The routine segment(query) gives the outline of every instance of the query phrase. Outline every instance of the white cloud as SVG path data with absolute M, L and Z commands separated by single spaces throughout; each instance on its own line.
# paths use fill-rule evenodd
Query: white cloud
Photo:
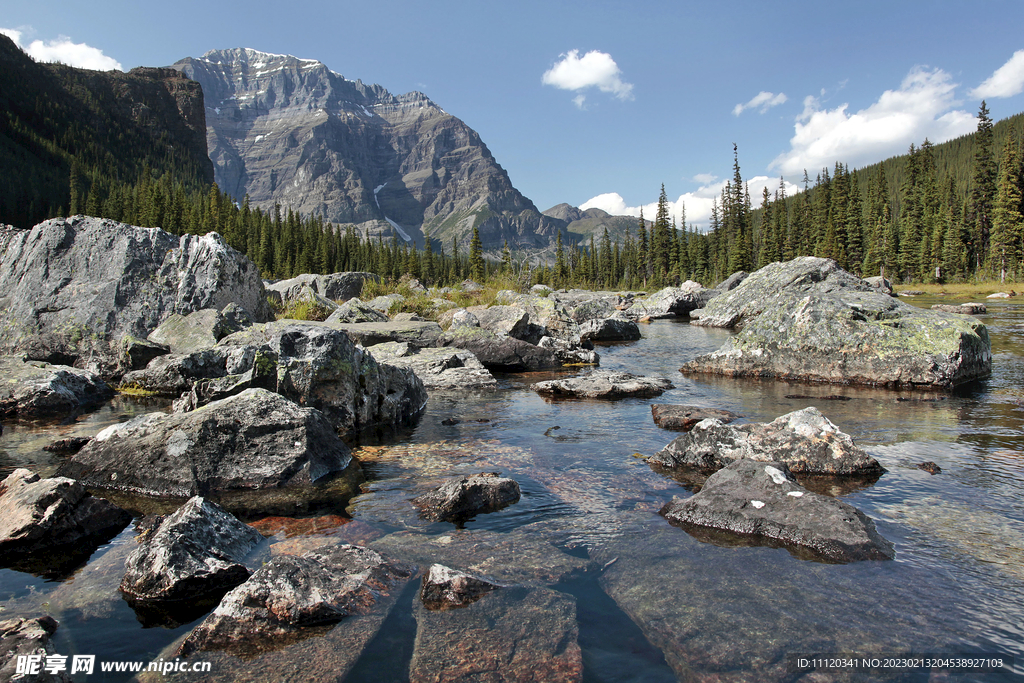
M 720 196 L 727 181 L 711 181 L 694 191 L 682 194 L 674 201 L 669 201 L 669 211 L 679 225 L 681 209 L 685 207 L 687 225 L 695 224 L 702 229 L 707 229 L 712 211 L 712 205 Z M 579 209 L 599 208 L 613 215 L 639 216 L 642 208 L 645 219 L 653 220 L 657 211 L 657 200 L 646 205 L 629 206 L 620 194 L 614 192 L 597 195 L 581 205 Z M 745 181 L 754 208 L 760 205 L 763 188 L 767 187 L 772 197 L 779 186 L 779 179 L 766 176 L 757 176 Z M 785 182 L 787 196 L 799 191 L 798 186 Z
M 572 99 L 574 103 L 579 109 L 583 110 L 586 108 L 585 105 L 586 95 L 581 94 Z
M 1024 50 L 1017 50 L 1009 60 L 980 85 L 968 93 L 970 97 L 978 99 L 997 98 L 1005 98 L 1020 94 L 1024 89 Z
M 764 114 L 771 108 L 785 103 L 788 99 L 784 93 L 775 94 L 767 91 L 763 91 L 744 104 L 737 104 L 733 110 L 733 114 L 738 117 L 744 110 L 758 108 L 760 113 Z
M 822 109 L 817 97 L 809 96 L 804 100 L 804 110 L 796 119 L 794 135 L 791 140 L 791 149 L 775 158 L 769 167 L 790 175 L 801 175 L 805 168 L 813 175 L 816 169 L 833 166 L 837 161 L 854 166 L 877 161 L 893 155 L 904 153 L 911 143 L 920 144 L 926 137 L 936 144 L 976 130 L 976 120 L 972 114 L 952 108 L 960 104 L 955 98 L 956 86 L 948 74 L 940 69 L 931 70 L 924 67 L 914 67 L 897 90 L 887 90 L 869 107 L 851 114 L 848 103 L 831 110 Z
M 701 173 L 693 176 L 692 180 L 699 183 L 703 185 L 708 185 L 715 182 L 719 177 L 715 175 L 710 173 Z
M 83 43 L 74 43 L 68 36 L 60 36 L 55 40 L 44 42 L 40 40 L 34 40 L 26 48 L 21 41 L 24 31 L 16 29 L 0 28 L 0 32 L 9 37 L 32 58 L 40 62 L 59 62 L 76 67 L 97 70 L 123 70 L 122 65 L 114 59 L 103 54 L 102 50 Z
M 560 56 L 560 60 L 542 75 L 542 83 L 566 90 L 579 91 L 594 87 L 603 92 L 611 93 L 621 100 L 633 100 L 633 85 L 622 80 L 622 73 L 612 57 L 608 54 L 595 50 L 588 52 L 581 57 L 578 50 L 572 50 Z M 574 100 L 578 107 L 583 108 L 583 95 L 579 94 Z

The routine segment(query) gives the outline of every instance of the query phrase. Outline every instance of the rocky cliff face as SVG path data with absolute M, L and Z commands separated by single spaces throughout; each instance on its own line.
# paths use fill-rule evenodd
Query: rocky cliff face
M 380 86 L 349 80 L 317 61 L 264 53 L 249 49 L 212 50 L 199 58 L 185 58 L 172 67 L 202 84 L 205 93 L 208 143 L 219 186 L 240 200 L 247 193 L 254 204 L 271 209 L 276 202 L 306 214 L 319 213 L 332 222 L 357 224 L 361 230 L 394 234 L 422 246 L 425 231 L 448 247 L 454 235 L 466 249 L 474 226 L 479 226 L 485 247 L 501 247 L 504 241 L 527 248 L 549 245 L 565 222 L 541 214 L 530 200 L 517 191 L 475 131 L 418 92 L 395 96 Z

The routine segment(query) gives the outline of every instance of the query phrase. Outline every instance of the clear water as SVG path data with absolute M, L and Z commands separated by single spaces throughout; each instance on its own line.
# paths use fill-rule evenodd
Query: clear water
M 586 681 L 757 680 L 1021 680 L 1024 674 L 1024 308 L 1011 301 L 991 303 L 985 317 L 993 342 L 993 376 L 949 395 L 685 376 L 677 368 L 694 356 L 717 348 L 730 333 L 664 320 L 644 327 L 640 342 L 600 348 L 603 367 L 671 378 L 677 387 L 658 398 L 615 401 L 547 401 L 528 389 L 547 374 L 502 376 L 498 392 L 433 396 L 417 427 L 386 442 L 364 443 L 357 450 L 370 481 L 348 507 L 352 529 L 371 541 L 395 532 L 420 534 L 425 540 L 452 533 L 452 524 L 422 522 L 408 501 L 447 476 L 494 470 L 518 479 L 524 493 L 520 503 L 465 523 L 468 533 L 530 534 L 591 563 L 591 570 L 562 579 L 554 588 L 575 597 Z M 832 565 L 799 560 L 782 549 L 716 546 L 702 543 L 664 521 L 657 511 L 674 496 L 692 495 L 685 486 L 650 469 L 636 454 L 653 454 L 677 435 L 653 425 L 651 403 L 684 403 L 732 410 L 750 421 L 763 421 L 814 404 L 889 470 L 873 486 L 835 493 L 873 518 L 881 534 L 896 544 L 896 561 Z M 130 528 L 99 550 L 72 577 L 49 580 L 7 569 L 0 571 L 0 618 L 51 613 L 62 623 L 55 642 L 60 653 L 92 653 L 103 659 L 152 659 L 196 622 L 172 628 L 144 628 L 117 593 L 119 565 L 134 533 Z M 785 658 L 796 653 L 920 654 L 995 653 L 1017 657 L 1014 671 L 931 676 L 925 673 L 800 674 L 788 671 Z M 60 460 L 40 450 L 45 442 L 71 434 L 88 434 L 141 408 L 125 401 L 53 427 L 6 426 L 0 441 L 0 470 L 22 465 L 48 475 Z M 406 674 L 415 636 L 414 590 L 407 589 L 346 680 L 401 681 Z M 937 462 L 943 472 L 932 476 L 915 466 L 925 460 Z M 795 395 L 820 397 L 840 394 L 848 401 L 786 398 Z M 96 674 L 86 680 L 124 680 L 128 677 Z M 921 298 L 913 302 L 924 307 L 940 300 Z

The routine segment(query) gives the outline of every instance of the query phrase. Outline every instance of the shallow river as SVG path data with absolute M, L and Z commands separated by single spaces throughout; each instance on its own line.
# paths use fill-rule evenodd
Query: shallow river
M 544 554 L 515 557 L 529 575 L 549 574 L 548 586 L 574 597 L 585 681 L 764 680 L 823 680 L 992 681 L 1024 678 L 1024 304 L 996 302 L 983 317 L 993 341 L 993 376 L 949 395 L 682 376 L 677 370 L 685 361 L 718 347 L 730 333 L 667 320 L 644 326 L 641 342 L 600 348 L 602 367 L 671 378 L 676 388 L 655 399 L 547 402 L 528 389 L 530 383 L 548 376 L 502 376 L 499 392 L 432 396 L 419 425 L 403 434 L 356 448 L 368 478 L 364 493 L 304 531 L 281 522 L 274 541 L 301 548 L 325 536 L 415 551 L 468 538 L 542 544 L 583 568 L 556 576 Z M 784 549 L 721 546 L 700 542 L 657 515 L 671 497 L 693 495 L 687 486 L 651 469 L 640 457 L 662 448 L 677 435 L 653 425 L 651 403 L 681 403 L 728 409 L 751 421 L 765 421 L 813 404 L 889 470 L 872 486 L 828 490 L 869 515 L 896 550 L 896 561 L 833 565 L 799 559 Z M 59 654 L 97 654 L 97 660 L 155 660 L 199 619 L 171 628 L 139 617 L 117 594 L 122 558 L 135 537 L 131 526 L 74 572 L 45 578 L 9 569 L 0 570 L 0 618 L 51 613 L 61 624 L 54 641 Z M 420 521 L 408 500 L 436 485 L 444 476 L 494 470 L 518 479 L 524 494 L 518 505 L 468 521 L 464 527 Z M 104 425 L 153 408 L 122 399 L 64 425 L 42 428 L 8 424 L 0 440 L 0 474 L 20 465 L 49 475 L 60 461 L 40 447 L 66 435 L 92 435 Z M 416 638 L 415 591 L 410 583 L 344 680 L 381 682 L 406 680 Z M 799 672 L 792 667 L 794 657 L 829 654 L 865 657 L 944 655 L 1016 657 L 1016 667 L 999 672 L 946 674 L 921 671 Z M 98 672 L 74 680 L 119 682 L 130 675 Z M 247 672 L 252 680 L 282 680 L 275 672 Z M 932 476 L 915 465 L 935 461 L 943 471 Z M 938 300 L 922 297 L 913 302 L 924 307 Z M 851 400 L 823 400 L 838 394 Z

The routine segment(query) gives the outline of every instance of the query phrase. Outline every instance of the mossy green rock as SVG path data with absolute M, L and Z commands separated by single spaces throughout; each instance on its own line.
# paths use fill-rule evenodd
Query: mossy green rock
M 977 320 L 916 307 L 880 293 L 859 278 L 844 271 L 831 259 L 803 257 L 788 262 L 770 264 L 751 275 L 737 288 L 711 300 L 692 325 L 739 328 L 739 332 L 715 352 L 697 357 L 680 368 L 683 373 L 702 373 L 836 383 L 947 389 L 991 374 L 991 345 L 986 327 Z

